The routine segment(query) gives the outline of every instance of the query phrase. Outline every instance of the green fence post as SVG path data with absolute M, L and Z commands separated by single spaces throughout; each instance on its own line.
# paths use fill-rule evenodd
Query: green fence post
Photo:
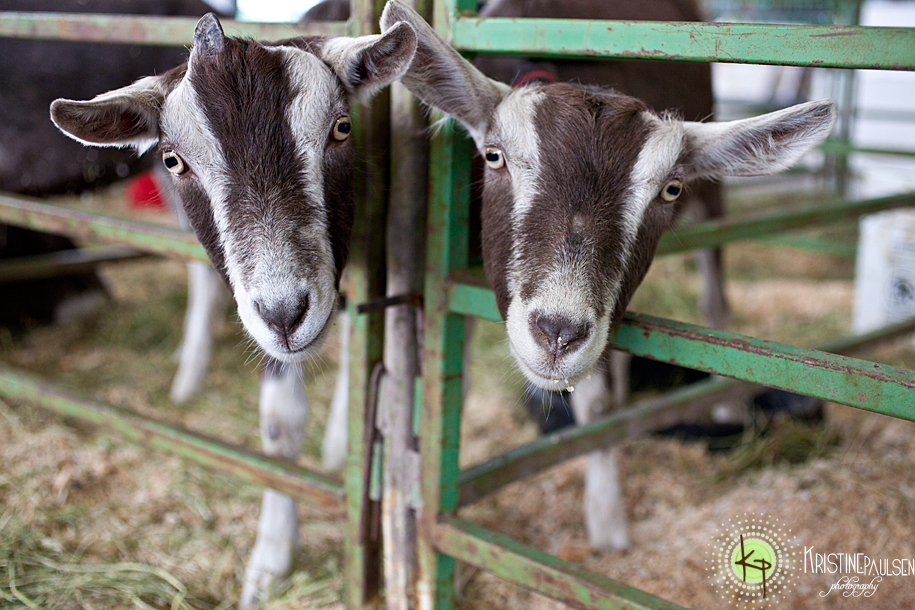
M 384 322 L 382 311 L 355 316 L 354 305 L 384 295 L 384 235 L 382 231 L 387 188 L 389 183 L 388 138 L 389 93 L 385 89 L 375 97 L 370 105 L 357 105 L 353 110 L 354 137 L 359 151 L 356 173 L 356 212 L 349 261 L 346 271 L 350 313 L 353 317 L 353 333 L 349 346 L 352 351 L 348 425 L 348 450 L 344 478 L 346 520 L 344 536 L 344 555 L 345 605 L 350 610 L 359 610 L 378 603 L 380 587 L 380 555 L 381 541 L 373 538 L 372 515 L 378 515 L 364 489 L 365 469 L 370 467 L 372 444 L 364 441 L 374 432 L 365 428 L 366 411 L 371 391 L 371 370 L 382 357 Z M 378 21 L 383 4 L 381 0 L 351 0 L 350 35 L 357 36 L 378 33 Z
M 469 174 L 470 144 L 453 123 L 447 123 L 433 141 L 430 160 L 430 199 L 427 244 L 427 270 L 425 286 L 425 330 L 423 408 L 420 419 L 422 506 L 419 521 L 419 570 L 418 589 L 420 608 L 441 610 L 452 608 L 454 560 L 438 552 L 433 544 L 438 515 L 456 509 L 462 390 L 462 354 L 464 331 L 464 317 L 448 312 L 448 273 L 467 265 L 467 220 L 469 199 Z

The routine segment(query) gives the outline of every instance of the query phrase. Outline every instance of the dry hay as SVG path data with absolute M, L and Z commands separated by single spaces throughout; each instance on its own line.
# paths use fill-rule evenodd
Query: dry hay
M 0 532 L 0 607 L 53 609 L 88 608 L 140 608 L 210 609 L 230 607 L 237 598 L 242 563 L 250 551 L 257 522 L 260 490 L 218 473 L 207 472 L 193 464 L 108 439 L 81 427 L 69 427 L 43 411 L 22 406 L 12 408 L 0 403 L 0 454 L 6 465 L 0 478 L 0 503 L 3 507 Z M 286 585 L 285 597 L 294 591 L 301 604 L 282 606 L 292 608 L 335 607 L 339 599 L 339 515 L 327 515 L 302 507 L 303 533 L 315 546 L 302 549 L 297 559 L 306 567 Z
M 179 610 L 194 608 L 186 600 L 188 591 L 177 578 L 165 570 L 141 563 L 84 564 L 65 554 L 61 544 L 56 539 L 38 536 L 33 530 L 24 527 L 10 510 L 0 517 L 0 599 L 11 605 L 18 604 L 34 610 L 52 610 L 75 606 L 92 607 L 100 603 L 151 608 L 162 605 Z
M 776 517 L 792 532 L 791 544 L 801 551 L 814 546 L 818 552 L 864 552 L 874 558 L 915 558 L 915 470 L 915 449 L 910 441 L 915 425 L 834 405 L 829 409 L 829 432 L 841 439 L 839 447 L 824 441 L 818 456 L 795 466 L 779 458 L 768 466 L 747 468 L 731 456 L 709 454 L 701 445 L 649 438 L 627 441 L 620 448 L 620 463 L 633 544 L 629 551 L 613 553 L 590 550 L 581 517 L 583 458 L 569 462 L 528 481 L 515 484 L 463 511 L 463 516 L 524 543 L 693 609 L 710 609 L 738 607 L 720 599 L 710 585 L 706 554 L 725 523 L 748 513 Z M 888 577 L 869 600 L 818 597 L 839 576 L 800 574 L 796 586 L 778 608 L 905 608 L 910 603 L 915 577 Z M 472 569 L 465 569 L 462 607 L 545 610 L 566 606 Z

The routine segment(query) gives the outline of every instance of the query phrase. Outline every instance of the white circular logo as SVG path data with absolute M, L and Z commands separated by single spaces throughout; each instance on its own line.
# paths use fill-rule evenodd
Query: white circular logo
M 709 547 L 707 561 L 713 586 L 720 592 L 722 599 L 731 600 L 734 604 L 751 603 L 757 608 L 762 603 L 776 604 L 785 597 L 786 590 L 795 583 L 793 576 L 798 554 L 788 543 L 791 531 L 785 527 L 775 517 L 750 514 L 721 525 L 722 532 Z

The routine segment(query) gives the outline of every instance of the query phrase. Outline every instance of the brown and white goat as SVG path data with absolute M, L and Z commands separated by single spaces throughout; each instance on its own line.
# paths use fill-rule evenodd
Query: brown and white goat
M 400 81 L 424 102 L 445 112 L 467 128 L 485 162 L 482 220 L 484 266 L 506 328 L 513 358 L 530 383 L 550 391 L 576 386 L 571 402 L 580 424 L 607 410 L 610 396 L 608 381 L 598 365 L 606 360 L 608 333 L 620 320 L 634 292 L 647 271 L 661 235 L 678 216 L 687 186 L 696 180 L 773 173 L 789 166 L 827 135 L 836 120 L 831 101 L 812 102 L 751 119 L 722 123 L 688 122 L 611 89 L 576 84 L 531 82 L 514 88 L 487 77 L 444 42 L 420 16 L 396 0 L 389 0 L 382 17 L 382 30 L 403 21 L 416 29 L 418 45 L 413 64 Z M 629 539 L 613 450 L 589 455 L 585 484 L 585 518 L 591 545 L 613 549 L 628 547 Z M 577 2 L 539 0 L 520 3 L 522 16 L 564 16 L 563 7 Z M 533 13 L 544 5 L 554 8 L 552 14 Z M 688 86 L 673 78 L 670 87 Z
M 225 37 L 216 16 L 208 14 L 199 21 L 187 64 L 86 101 L 56 100 L 51 107 L 52 120 L 66 134 L 88 145 L 132 147 L 142 152 L 158 144 L 164 166 L 170 171 L 192 228 L 234 296 L 245 329 L 269 357 L 261 389 L 261 436 L 266 453 L 295 460 L 302 447 L 308 407 L 295 363 L 313 354 L 331 327 L 338 298 L 338 283 L 347 255 L 354 212 L 354 153 L 350 139 L 350 97 L 366 100 L 406 71 L 415 50 L 415 36 L 410 25 L 395 26 L 383 35 L 348 38 L 309 37 L 269 43 Z M 256 544 L 246 571 L 241 606 L 256 604 L 273 578 L 289 570 L 297 538 L 296 509 L 290 497 L 269 490 L 265 491 Z

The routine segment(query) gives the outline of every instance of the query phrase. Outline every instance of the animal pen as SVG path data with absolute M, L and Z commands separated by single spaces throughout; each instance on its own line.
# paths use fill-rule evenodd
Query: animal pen
M 509 483 L 576 456 L 708 411 L 721 397 L 742 394 L 757 383 L 915 422 L 915 373 L 842 355 L 915 331 L 915 322 L 905 322 L 865 335 L 839 339 L 817 351 L 629 312 L 610 338 L 613 345 L 626 352 L 728 377 L 701 382 L 649 400 L 596 422 L 552 434 L 463 471 L 458 466 L 465 315 L 500 321 L 493 294 L 469 267 L 468 232 L 471 143 L 462 132 L 446 122 L 431 140 L 423 315 L 422 378 L 418 380 L 413 421 L 419 441 L 419 485 L 410 501 L 417 513 L 418 595 L 422 608 L 453 608 L 455 561 L 464 561 L 577 608 L 676 608 L 674 604 L 490 532 L 456 515 L 456 511 Z M 436 30 L 462 52 L 577 58 L 637 58 L 915 71 L 915 29 L 824 25 L 753 25 L 704 23 L 597 22 L 473 17 L 477 5 L 465 0 L 439 0 L 424 7 Z M 343 506 L 346 513 L 344 563 L 347 608 L 361 608 L 379 595 L 381 550 L 373 529 L 377 527 L 381 454 L 375 428 L 373 368 L 382 358 L 383 332 L 382 312 L 354 315 L 347 464 L 342 481 L 311 470 L 244 450 L 184 429 L 70 395 L 29 374 L 0 365 L 0 397 L 33 402 L 64 415 L 101 425 L 132 441 L 180 456 L 321 506 Z M 402 156 L 391 135 L 388 98 L 380 95 L 370 108 L 358 107 L 354 127 L 364 166 L 358 173 L 356 222 L 345 289 L 351 307 L 385 296 L 382 234 L 391 163 Z M 192 235 L 151 225 L 59 208 L 22 197 L 1 196 L 0 222 L 68 235 L 88 242 L 124 244 L 143 252 L 189 260 L 207 260 Z M 915 204 L 915 192 L 875 199 L 830 201 L 805 210 L 775 211 L 683 227 L 660 243 L 659 254 L 679 252 L 856 218 L 863 214 Z M 0 13 L 0 36 L 183 45 L 192 40 L 195 19 L 22 13 Z M 277 40 L 295 34 L 363 35 L 376 31 L 382 3 L 354 0 L 351 21 L 292 26 L 225 22 L 227 33 Z M 0 279 L 51 273 L 86 262 L 20 260 L 0 266 Z M 842 155 L 853 151 L 846 140 L 829 144 Z

